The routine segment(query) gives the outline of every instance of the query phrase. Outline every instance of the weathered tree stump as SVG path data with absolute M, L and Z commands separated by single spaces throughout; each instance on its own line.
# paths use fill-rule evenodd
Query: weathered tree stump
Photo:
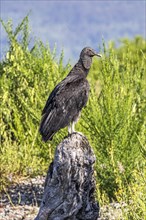
M 90 146 L 88 141 L 85 137 L 78 133 L 74 133 L 65 139 L 57 146 L 54 159 L 49 168 L 46 179 L 44 193 L 42 201 L 39 212 L 35 220 L 97 220 L 99 213 L 99 209 L 98 202 L 95 201 L 94 193 L 95 191 L 95 181 L 94 174 L 93 165 L 95 161 L 95 156 Z

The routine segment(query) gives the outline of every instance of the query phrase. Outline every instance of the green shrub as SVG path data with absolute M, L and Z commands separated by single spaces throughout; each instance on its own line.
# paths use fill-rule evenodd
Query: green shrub
M 116 50 L 110 46 L 109 51 L 105 51 L 105 56 L 98 65 L 98 61 L 94 63 L 89 76 L 92 86 L 90 99 L 87 108 L 84 110 L 82 124 L 85 128 L 84 132 L 88 137 L 94 147 L 97 157 L 97 176 L 100 182 L 100 186 L 103 191 L 107 193 L 110 198 L 117 198 L 114 194 L 120 187 L 121 182 L 125 182 L 125 177 L 128 182 L 133 178 L 131 174 L 135 166 L 135 163 L 143 158 L 140 149 L 140 139 L 144 145 L 145 137 L 144 131 L 145 125 L 145 111 L 146 113 L 145 96 L 145 61 L 142 52 L 139 57 L 139 50 L 135 48 L 134 56 L 131 54 L 131 50 L 127 50 L 128 45 L 124 45 L 122 49 Z M 119 55 L 119 51 L 124 51 L 125 46 L 125 53 Z M 92 76 L 97 79 L 94 82 Z M 135 42 L 133 42 L 133 47 L 135 46 Z
M 44 46 L 41 41 L 35 43 L 34 47 L 29 51 L 28 38 L 28 34 L 26 30 L 28 31 L 28 17 L 25 17 L 21 24 L 20 24 L 13 33 L 12 28 L 12 24 L 10 21 L 6 24 L 2 21 L 3 26 L 8 34 L 9 45 L 9 49 L 4 60 L 0 63 L 1 69 L 0 75 L 1 89 L 1 157 L 1 176 L 3 172 L 6 175 L 19 173 L 25 175 L 45 172 L 44 171 L 48 165 L 47 163 L 51 161 L 53 154 L 52 155 L 53 146 L 43 143 L 38 133 L 38 129 L 42 110 L 49 94 L 55 85 L 68 73 L 70 67 L 69 63 L 65 68 L 62 63 L 63 55 L 62 53 L 58 63 L 54 60 L 55 54 L 55 49 L 51 53 L 49 46 Z M 57 140 L 63 138 L 64 132 L 60 132 L 56 139 Z M 19 35 L 21 36 L 21 41 L 18 41 Z
M 121 45 L 118 49 L 112 42 L 107 49 L 103 43 L 103 58 L 99 60 L 95 59 L 88 77 L 91 87 L 90 97 L 87 106 L 83 109 L 81 118 L 75 128 L 85 134 L 88 138 L 93 148 L 96 155 L 96 160 L 97 196 L 101 203 L 114 200 L 125 200 L 127 205 L 131 199 L 139 217 L 144 213 L 140 208 L 140 204 L 144 205 L 144 197 L 140 196 L 140 192 L 144 192 L 143 181 L 145 177 L 143 164 L 146 156 L 145 142 L 146 132 L 145 128 L 146 118 L 145 88 L 146 84 L 145 62 L 146 58 L 146 41 L 140 37 L 137 37 L 133 40 L 125 39 L 121 41 Z M 42 110 L 49 94 L 56 84 L 64 78 L 71 68 L 70 64 L 63 65 L 63 52 L 60 56 L 59 62 L 55 58 L 55 47 L 52 52 L 49 47 L 40 41 L 36 41 L 32 49 L 29 49 L 29 32 L 28 17 L 27 15 L 13 32 L 12 22 L 8 21 L 6 25 L 2 20 L 1 22 L 8 36 L 9 48 L 4 60 L 0 62 L 1 104 L 1 120 L 0 124 L 1 128 L 0 171 L 1 182 L 4 184 L 12 177 L 16 175 L 32 175 L 43 174 L 46 170 L 53 157 L 55 147 L 63 138 L 67 133 L 67 129 L 63 129 L 56 134 L 52 142 L 45 144 L 42 142 L 38 130 Z M 130 205 L 128 211 L 125 215 L 125 219 L 133 219 L 135 218 L 129 217 L 132 210 Z M 143 176 L 140 181 L 136 180 L 139 178 L 138 170 Z M 133 192 L 136 188 L 137 195 L 133 196 Z

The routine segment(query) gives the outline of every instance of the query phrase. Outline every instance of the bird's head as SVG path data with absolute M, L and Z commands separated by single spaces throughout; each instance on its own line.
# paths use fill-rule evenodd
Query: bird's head
M 81 52 L 80 57 L 81 60 L 85 69 L 90 69 L 92 61 L 92 57 L 96 56 L 101 57 L 102 57 L 102 55 L 97 53 L 96 51 L 89 47 L 85 47 Z
M 87 47 L 83 48 L 83 50 L 81 52 L 80 57 L 88 56 L 91 57 L 95 56 L 102 57 L 102 55 L 97 53 L 96 51 L 89 47 Z

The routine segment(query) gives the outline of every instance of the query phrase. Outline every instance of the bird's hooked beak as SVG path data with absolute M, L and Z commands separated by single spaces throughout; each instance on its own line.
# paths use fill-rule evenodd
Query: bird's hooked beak
M 95 53 L 95 56 L 102 57 L 102 55 L 101 54 Z

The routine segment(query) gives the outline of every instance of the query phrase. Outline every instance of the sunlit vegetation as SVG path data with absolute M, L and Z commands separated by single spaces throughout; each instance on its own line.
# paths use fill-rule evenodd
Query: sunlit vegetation
M 139 220 L 145 218 L 145 193 L 146 177 L 145 168 L 146 150 L 145 146 L 146 136 L 146 73 L 145 69 L 146 61 L 146 41 L 141 37 L 135 37 L 133 40 L 123 39 L 117 49 L 112 42 L 106 47 L 103 42 L 101 49 L 103 56 L 101 60 L 94 59 L 92 67 L 88 77 L 91 86 L 90 97 L 87 105 L 82 112 L 81 118 L 75 128 L 86 135 L 96 155 L 96 159 L 95 172 L 97 184 L 97 198 L 101 205 L 107 204 L 114 201 L 126 203 L 126 209 L 123 209 L 123 219 L 129 220 Z M 1 105 L 1 115 L 0 126 L 1 130 L 0 167 L 0 177 L 1 189 L 12 181 L 14 181 L 16 176 L 33 176 L 46 173 L 49 164 L 52 160 L 55 147 L 67 134 L 66 128 L 58 132 L 54 137 L 53 141 L 46 143 L 42 142 L 38 130 L 42 110 L 49 94 L 56 84 L 64 78 L 71 68 L 70 64 L 64 65 L 63 60 L 63 52 L 60 56 L 59 62 L 56 58 L 56 50 L 51 51 L 48 45 L 44 45 L 41 41 L 36 41 L 31 49 L 29 45 L 29 30 L 28 17 L 25 17 L 15 30 L 10 20 L 6 23 L 2 21 L 1 22 L 7 34 L 9 43 L 9 48 L 4 58 L 0 63 L 0 83 Z

